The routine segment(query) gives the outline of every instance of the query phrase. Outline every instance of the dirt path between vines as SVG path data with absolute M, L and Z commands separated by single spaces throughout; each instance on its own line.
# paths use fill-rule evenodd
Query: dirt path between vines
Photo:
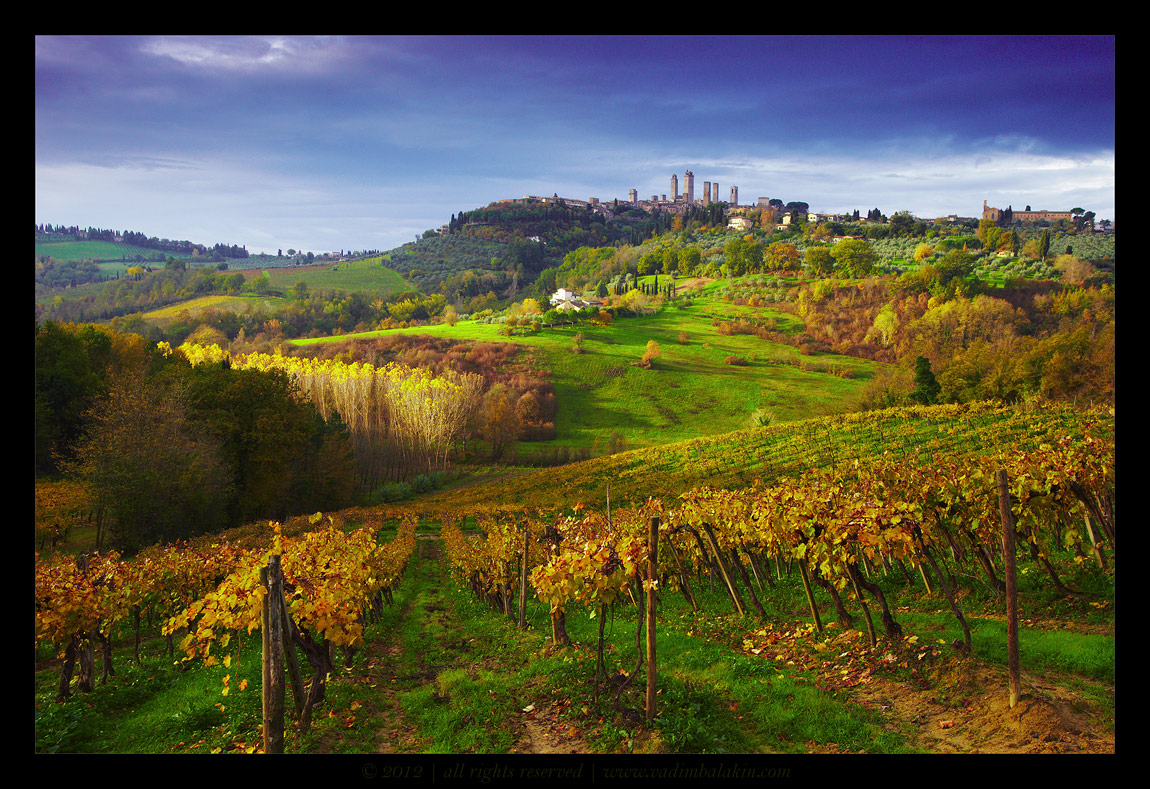
M 933 753 L 1022 753 L 1035 754 L 1058 753 L 1115 753 L 1114 734 L 1098 709 L 1081 696 L 1059 685 L 1023 675 L 1023 694 L 1013 710 L 1009 704 L 1008 681 L 1006 669 L 983 665 L 973 665 L 968 662 L 944 670 L 932 680 L 959 692 L 957 700 L 940 702 L 938 688 L 917 690 L 906 684 L 879 679 L 860 689 L 857 698 L 860 703 L 889 715 L 899 723 L 920 749 Z
M 1102 709 L 1095 699 L 1113 695 L 1114 688 L 1079 678 L 1073 681 L 1081 691 L 1072 690 L 1058 677 L 1023 676 L 1023 697 L 1013 710 L 1008 704 L 1006 669 L 936 647 L 918 646 L 918 667 L 923 669 L 914 682 L 887 674 L 881 657 L 866 655 L 861 632 L 849 631 L 836 640 L 836 650 L 810 651 L 808 638 L 797 636 L 792 642 L 773 642 L 804 668 L 819 676 L 818 684 L 844 701 L 878 712 L 889 730 L 901 732 L 915 750 L 927 753 L 1115 753 L 1113 712 Z M 442 553 L 442 541 L 426 534 L 417 545 L 419 561 L 429 563 L 419 588 L 402 596 L 402 620 L 419 617 L 425 629 L 435 626 L 441 635 L 418 655 L 405 654 L 402 628 L 397 626 L 372 638 L 354 676 L 345 677 L 364 688 L 355 716 L 372 730 L 371 746 L 377 753 L 426 753 L 432 745 L 406 716 L 399 696 L 416 688 L 435 684 L 440 671 L 472 665 L 492 670 L 491 660 L 482 660 L 454 625 L 450 603 L 440 593 L 441 585 L 452 583 Z M 514 743 L 507 752 L 519 754 L 572 754 L 597 752 L 581 738 L 582 732 L 571 722 L 570 699 L 532 694 L 531 687 L 525 687 L 523 712 L 510 722 Z M 341 753 L 343 732 L 337 729 L 327 734 L 315 752 Z M 835 743 L 809 743 L 812 753 L 843 753 Z M 903 649 L 886 657 L 916 665 L 916 651 Z M 645 742 L 647 753 L 662 749 L 657 741 Z
M 406 656 L 400 628 L 393 628 L 391 632 L 378 634 L 366 646 L 368 654 L 362 662 L 362 669 L 349 679 L 365 689 L 362 702 L 356 713 L 360 720 L 371 721 L 375 753 L 425 753 L 431 743 L 421 736 L 417 726 L 406 718 L 400 695 L 413 689 L 412 681 L 424 686 L 434 683 L 445 662 L 455 669 L 466 664 L 469 647 L 466 640 L 449 637 L 441 644 L 437 655 Z M 563 702 L 540 702 L 538 710 L 531 704 L 514 724 L 517 738 L 509 753 L 540 754 L 589 753 L 593 751 L 578 737 L 577 730 L 560 720 Z M 442 543 L 437 536 L 419 535 L 417 550 L 420 561 L 432 562 L 431 576 L 423 595 L 404 596 L 402 619 L 420 615 L 428 625 L 433 617 L 450 632 L 450 606 L 438 594 L 441 583 L 450 583 L 442 554 Z M 318 753 L 341 753 L 342 733 L 337 730 L 329 734 L 313 750 Z

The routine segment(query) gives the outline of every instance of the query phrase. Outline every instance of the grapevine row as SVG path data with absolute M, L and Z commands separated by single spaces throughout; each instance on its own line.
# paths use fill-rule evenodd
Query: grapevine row
M 170 642 L 182 630 L 187 631 L 179 645 L 187 662 L 198 658 L 207 666 L 228 662 L 233 642 L 259 628 L 266 587 L 261 584 L 260 571 L 274 554 L 280 556 L 291 640 L 306 655 L 313 672 L 307 699 L 302 706 L 304 728 L 315 705 L 323 699 L 326 679 L 333 667 L 333 650 L 339 647 L 348 662 L 364 640 L 364 629 L 391 598 L 415 546 L 416 518 L 403 519 L 395 539 L 381 544 L 375 539 L 381 523 L 372 523 L 348 532 L 338 527 L 337 518 L 329 516 L 326 526 L 317 527 L 323 516 L 319 513 L 286 529 L 276 522 L 232 531 L 233 540 L 151 547 L 130 561 L 113 552 L 76 557 L 57 556 L 36 561 L 36 644 L 52 643 L 61 662 L 59 701 L 67 698 L 76 661 L 80 662 L 80 688 L 92 690 L 91 651 L 93 643 L 103 647 L 105 680 L 111 669 L 111 633 L 126 617 L 134 616 L 138 643 L 141 611 L 153 609 L 167 614 L 161 631 Z
M 457 524 L 462 514 L 445 518 L 444 541 L 453 570 L 478 593 L 499 596 L 512 587 L 513 569 L 525 531 L 529 538 L 530 580 L 535 595 L 550 606 L 555 642 L 565 640 L 562 623 L 566 607 L 576 601 L 594 610 L 632 591 L 646 562 L 645 527 L 652 515 L 660 517 L 659 579 L 672 590 L 680 590 L 694 606 L 689 579 L 696 573 L 719 579 L 738 614 L 752 606 L 765 618 L 766 612 L 754 589 L 774 586 L 769 565 L 799 569 L 817 629 L 823 630 L 813 591 L 818 587 L 832 598 L 840 625 L 854 626 L 843 599 L 854 598 L 862 607 L 872 644 L 878 637 L 866 598 L 874 600 L 886 636 L 902 635 L 877 578 L 878 572 L 918 573 L 928 585 L 937 584 L 963 628 L 966 649 L 970 646 L 970 630 L 956 602 L 953 564 L 981 577 L 991 589 L 1005 588 L 994 567 L 1003 542 L 995 472 L 1006 471 L 1016 539 L 1062 593 L 1072 593 L 1049 558 L 1055 550 L 1073 551 L 1075 563 L 1106 563 L 1102 547 L 1115 551 L 1114 444 L 1105 425 L 1088 425 L 1084 436 L 1043 443 L 1031 450 L 1004 450 L 977 458 L 936 455 L 927 466 L 891 456 L 814 469 L 798 476 L 735 491 L 698 487 L 682 495 L 674 508 L 652 499 L 637 509 L 617 510 L 609 516 L 578 512 L 573 516 L 481 513 L 476 516 L 483 536 L 464 537 Z

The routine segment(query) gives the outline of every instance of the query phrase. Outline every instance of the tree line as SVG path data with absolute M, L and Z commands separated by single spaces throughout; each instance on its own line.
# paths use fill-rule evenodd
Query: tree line
M 53 234 L 71 237 L 76 239 L 99 240 L 115 243 L 120 243 L 177 254 L 189 256 L 196 255 L 208 260 L 234 258 L 246 258 L 248 254 L 245 245 L 217 243 L 209 247 L 205 245 L 184 240 L 172 240 L 150 236 L 140 232 L 127 230 L 119 231 L 103 228 L 56 225 L 42 223 L 36 225 L 36 233 L 41 234 Z
M 103 546 L 133 551 L 155 542 L 187 538 L 263 518 L 280 519 L 299 512 L 336 509 L 350 505 L 357 488 L 349 432 L 336 414 L 325 419 L 282 370 L 235 370 L 225 364 L 193 365 L 139 336 L 100 327 L 46 321 L 35 326 L 35 464 L 37 476 L 64 476 L 80 481 L 88 494 L 87 508 Z

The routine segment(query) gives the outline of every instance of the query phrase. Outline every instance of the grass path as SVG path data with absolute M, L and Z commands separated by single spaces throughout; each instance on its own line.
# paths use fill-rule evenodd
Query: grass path
M 313 753 L 560 753 L 589 752 L 591 748 L 574 737 L 555 707 L 538 698 L 539 683 L 526 675 L 532 656 L 528 637 L 513 628 L 502 617 L 461 600 L 442 555 L 442 542 L 434 535 L 423 534 L 393 606 L 373 628 L 374 636 L 351 674 L 331 684 L 331 707 L 355 711 L 354 720 L 338 715 L 316 725 L 316 734 L 300 745 L 302 750 Z M 523 712 L 539 701 L 539 715 Z
M 365 725 L 327 725 L 320 752 L 525 754 L 530 753 L 691 753 L 794 754 L 940 752 L 957 753 L 1113 752 L 1113 709 L 1089 700 L 1113 695 L 1112 684 L 1101 683 L 1051 670 L 1032 641 L 1025 683 L 1025 704 L 1011 711 L 1007 705 L 1002 666 L 982 658 L 967 658 L 940 644 L 954 633 L 906 614 L 907 639 L 870 648 L 863 633 L 830 625 L 821 637 L 804 621 L 803 600 L 777 590 L 771 623 L 732 614 L 727 600 L 703 587 L 694 590 L 704 609 L 695 613 L 679 595 L 669 593 L 659 602 L 659 716 L 652 726 L 642 719 L 642 671 L 616 704 L 613 692 L 636 663 L 635 609 L 625 605 L 608 614 L 605 648 L 609 679 L 596 690 L 593 663 L 599 621 L 580 608 L 569 612 L 566 626 L 574 644 L 557 649 L 549 645 L 546 611 L 536 599 L 529 602 L 527 632 L 475 600 L 449 576 L 438 539 L 423 539 L 385 626 L 392 633 L 375 639 L 362 666 L 334 692 L 359 701 Z
M 538 601 L 530 601 L 527 632 L 471 598 L 448 574 L 439 539 L 422 539 L 401 587 L 353 672 L 331 682 L 328 704 L 334 714 L 318 720 L 313 734 L 298 745 L 302 752 L 335 753 L 751 753 L 810 752 L 830 740 L 843 750 L 893 752 L 904 750 L 897 732 L 885 727 L 878 715 L 861 714 L 817 685 L 806 669 L 734 651 L 729 640 L 753 623 L 732 621 L 728 615 L 694 614 L 675 595 L 665 598 L 659 633 L 660 716 L 653 726 L 644 722 L 642 713 L 645 682 L 642 671 L 619 695 L 615 693 L 636 663 L 635 609 L 625 605 L 607 615 L 605 649 L 609 678 L 597 688 L 594 681 L 594 648 L 599 622 L 574 609 L 567 619 L 573 645 L 554 649 L 548 641 L 547 613 Z M 786 636 L 796 645 L 807 633 L 797 628 Z

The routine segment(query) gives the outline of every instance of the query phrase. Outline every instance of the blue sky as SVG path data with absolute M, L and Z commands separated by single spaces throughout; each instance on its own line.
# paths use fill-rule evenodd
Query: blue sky
M 1000 207 L 1066 210 L 1078 206 L 1115 221 L 1115 42 L 1113 37 L 872 37 L 567 37 L 39 37 L 36 41 L 36 222 L 132 230 L 176 240 L 247 245 L 249 251 L 391 249 L 447 222 L 452 214 L 506 198 L 537 194 L 601 200 L 670 193 L 670 175 L 692 170 L 698 195 L 704 181 L 719 182 L 721 200 L 737 185 L 741 204 L 765 197 L 804 201 L 819 212 L 908 210 L 922 217 L 979 215 L 983 200 Z

